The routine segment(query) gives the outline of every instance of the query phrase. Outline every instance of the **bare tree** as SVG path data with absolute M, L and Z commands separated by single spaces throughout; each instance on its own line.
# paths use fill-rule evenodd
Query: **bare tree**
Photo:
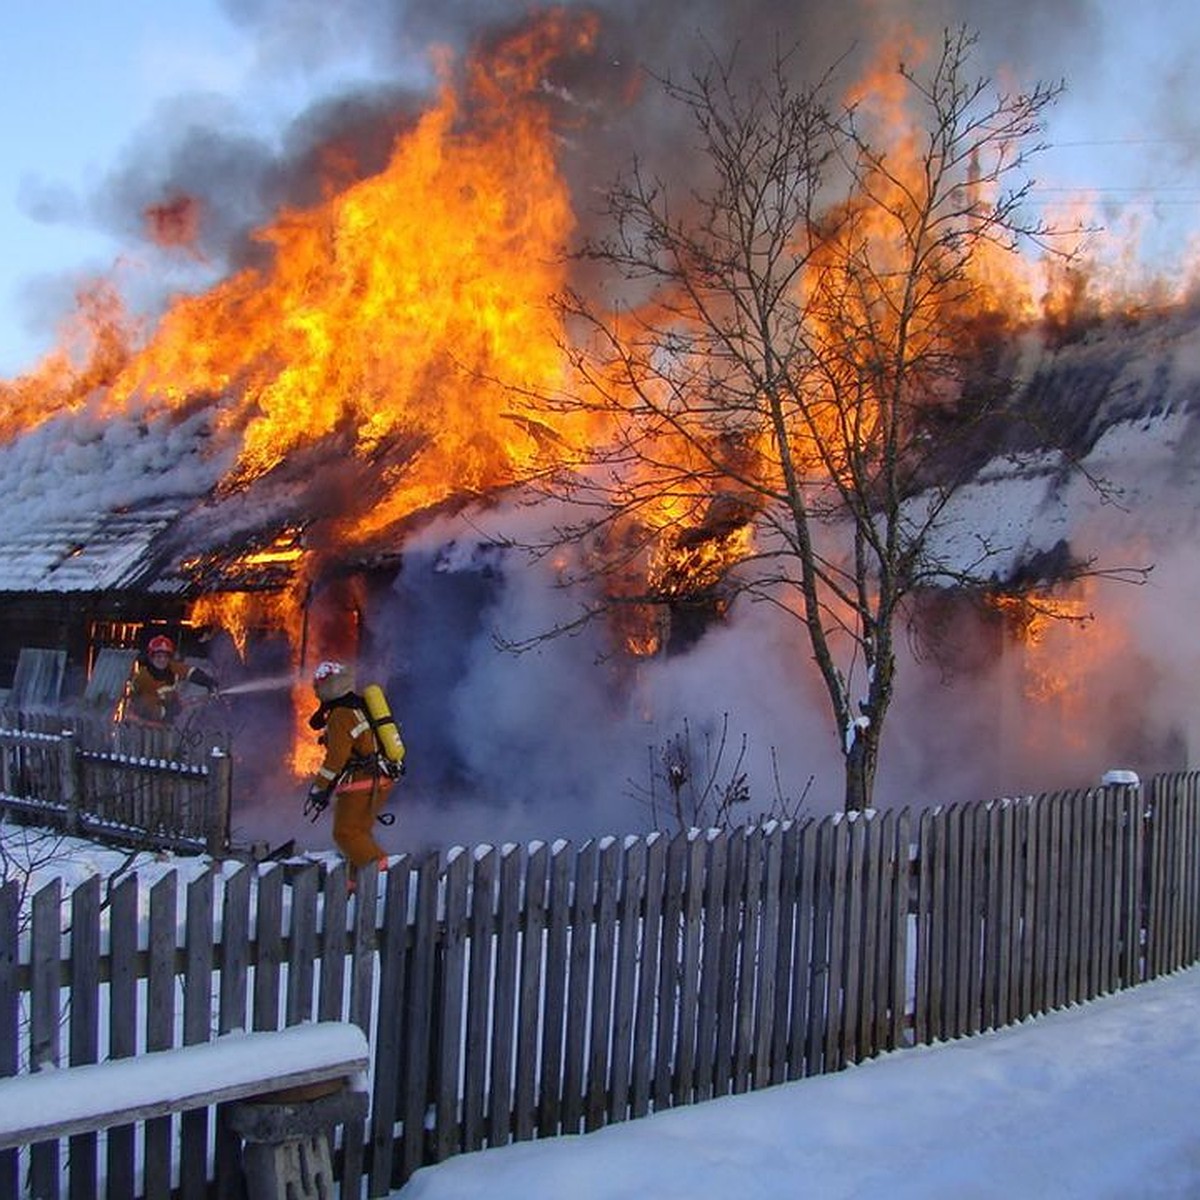
M 732 62 L 717 61 L 685 81 L 658 81 L 691 116 L 703 179 L 680 196 L 638 163 L 607 192 L 611 234 L 584 247 L 582 256 L 619 285 L 623 300 L 602 304 L 575 291 L 560 297 L 575 377 L 571 393 L 540 403 L 562 412 L 586 410 L 605 431 L 602 450 L 548 481 L 587 514 L 558 537 L 594 549 L 593 565 L 608 579 L 608 602 L 661 603 L 672 597 L 672 575 L 697 571 L 701 587 L 768 600 L 800 619 L 826 692 L 844 759 L 846 810 L 869 807 L 896 673 L 894 641 L 905 600 L 917 589 L 979 577 L 998 549 L 980 542 L 970 562 L 939 559 L 934 535 L 968 469 L 947 442 L 988 420 L 1003 389 L 965 394 L 966 365 L 978 359 L 980 330 L 989 302 L 983 259 L 1013 253 L 1026 238 L 1045 248 L 1052 231 L 1025 216 L 1027 160 L 1061 84 L 1003 95 L 967 71 L 975 37 L 949 30 L 925 68 L 897 67 L 906 123 L 886 131 L 855 101 L 832 101 L 831 75 L 803 88 L 792 82 L 790 57 L 779 54 L 768 74 L 740 84 Z

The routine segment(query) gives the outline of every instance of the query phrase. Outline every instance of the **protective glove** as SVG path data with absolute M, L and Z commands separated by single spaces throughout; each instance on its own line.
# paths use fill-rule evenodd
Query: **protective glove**
M 329 805 L 331 790 L 314 784 L 310 788 L 307 795 L 303 811 L 305 815 L 310 817 L 311 821 L 315 822 Z

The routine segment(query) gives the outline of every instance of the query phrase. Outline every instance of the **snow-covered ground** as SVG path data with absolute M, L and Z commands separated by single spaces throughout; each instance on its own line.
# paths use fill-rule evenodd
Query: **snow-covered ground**
M 672 1111 L 580 1136 L 523 1144 L 461 1156 L 418 1172 L 397 1195 L 404 1200 L 773 1200 L 1136 1200 L 1200 1197 L 1200 966 L 1012 1028 L 938 1046 L 905 1050 L 826 1076 Z

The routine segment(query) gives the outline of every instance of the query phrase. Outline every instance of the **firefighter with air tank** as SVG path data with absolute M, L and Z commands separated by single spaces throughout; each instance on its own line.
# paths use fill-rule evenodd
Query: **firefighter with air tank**
M 372 834 L 375 820 L 390 824 L 382 810 L 393 781 L 404 771 L 405 748 L 381 688 L 373 684 L 356 693 L 353 670 L 342 662 L 330 660 L 321 662 L 314 671 L 313 688 L 320 705 L 309 720 L 312 727 L 322 731 L 325 756 L 310 786 L 304 810 L 315 821 L 333 799 L 333 839 L 350 866 L 352 889 L 358 869 L 375 862 L 381 871 L 387 867 L 387 856 Z

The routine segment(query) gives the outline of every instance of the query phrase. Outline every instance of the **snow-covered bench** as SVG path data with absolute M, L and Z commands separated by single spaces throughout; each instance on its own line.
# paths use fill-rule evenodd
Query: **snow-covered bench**
M 94 1064 L 53 1068 L 0 1080 L 0 1150 L 52 1140 L 231 1101 L 247 1102 L 238 1116 L 239 1133 L 255 1144 L 246 1165 L 251 1197 L 275 1195 L 275 1181 L 291 1173 L 286 1154 L 314 1154 L 327 1161 L 329 1148 L 320 1130 L 365 1112 L 366 1094 L 355 1085 L 368 1068 L 369 1054 L 366 1038 L 358 1026 L 340 1022 L 318 1022 L 278 1030 L 227 1034 L 210 1042 Z M 320 1096 L 321 1084 L 349 1083 L 332 1096 Z

